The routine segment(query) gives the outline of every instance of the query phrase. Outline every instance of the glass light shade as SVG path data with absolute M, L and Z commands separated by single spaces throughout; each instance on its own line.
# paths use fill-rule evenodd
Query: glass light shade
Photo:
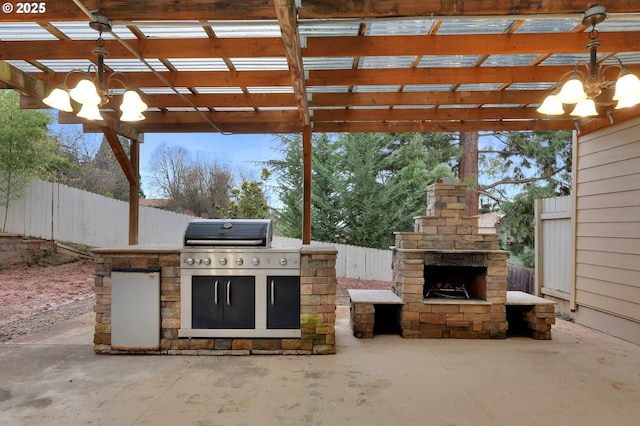
M 624 97 L 619 100 L 618 101 L 616 106 L 615 109 L 620 109 L 634 106 L 640 103 L 640 92 L 637 92 L 637 93 L 627 96 Z
M 571 104 L 580 102 L 588 98 L 584 91 L 584 87 L 582 82 L 578 78 L 573 78 L 565 83 L 562 87 L 560 92 L 556 95 L 559 100 L 563 103 Z
M 79 82 L 75 88 L 70 90 L 69 93 L 72 99 L 84 105 L 94 105 L 96 106 L 100 104 L 101 98 L 97 92 L 95 85 L 90 79 L 86 78 L 79 81 Z
M 144 120 L 145 118 L 140 112 L 136 111 L 126 111 L 124 112 L 123 112 L 120 118 L 121 121 L 131 122 Z
M 617 81 L 615 87 L 615 92 L 612 100 L 620 100 L 624 98 L 640 92 L 640 79 L 633 74 L 629 73 L 624 73 Z
M 575 108 L 569 115 L 583 117 L 593 116 L 597 116 L 598 114 L 595 107 L 595 102 L 591 99 L 586 99 L 576 104 Z
M 81 109 L 77 116 L 83 118 L 90 120 L 104 120 L 100 113 L 97 105 L 84 104 Z
M 43 103 L 51 107 L 67 112 L 72 112 L 73 110 L 70 101 L 69 93 L 65 90 L 59 87 L 53 90 L 47 97 L 43 99 Z
M 548 115 L 560 115 L 564 114 L 563 104 L 559 101 L 556 95 L 550 95 L 545 98 L 543 104 L 536 110 L 540 113 Z
M 134 90 L 126 90 L 123 96 L 121 105 L 120 110 L 126 113 L 129 112 L 143 112 L 148 108 L 147 104 L 143 102 L 138 93 Z

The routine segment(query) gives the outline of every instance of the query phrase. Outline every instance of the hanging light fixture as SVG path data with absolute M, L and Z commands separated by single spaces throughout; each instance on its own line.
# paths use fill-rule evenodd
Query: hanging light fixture
M 615 57 L 611 58 L 618 63 L 606 64 L 606 60 L 598 63 L 597 54 L 597 49 L 602 45 L 602 41 L 598 40 L 599 33 L 594 27 L 606 19 L 606 12 L 603 6 L 593 6 L 584 13 L 582 24 L 593 27 L 589 33 L 589 41 L 585 46 L 590 52 L 590 62 L 579 61 L 575 66 L 574 70 L 563 77 L 571 75 L 570 79 L 563 84 L 559 92 L 549 95 L 537 110 L 538 112 L 549 115 L 561 115 L 565 112 L 562 104 L 576 104 L 570 115 L 581 117 L 597 116 L 596 103 L 603 103 L 609 105 L 616 104 L 615 109 L 627 108 L 640 103 L 640 81 L 637 76 L 625 69 L 619 58 Z M 620 68 L 619 74 L 616 82 L 608 81 L 605 75 L 610 68 Z M 596 99 L 607 89 L 615 88 L 615 92 L 611 100 Z M 582 72 L 581 66 L 586 68 L 587 74 Z
M 104 59 L 109 53 L 104 47 L 103 31 L 111 31 L 111 25 L 105 16 L 95 13 L 96 20 L 88 24 L 100 34 L 96 42 L 97 46 L 92 52 L 97 58 L 97 65 L 91 64 L 86 71 L 75 69 L 70 71 L 65 77 L 64 83 L 55 89 L 42 101 L 47 105 L 66 112 L 74 112 L 70 102 L 71 98 L 82 105 L 76 116 L 90 120 L 103 120 L 99 107 L 107 104 L 113 96 L 113 90 L 109 87 L 116 81 L 125 89 L 119 109 L 122 113 L 120 121 L 139 121 L 145 118 L 142 114 L 147 108 L 137 91 L 131 88 L 125 75 L 119 72 L 110 74 L 105 82 L 104 69 Z M 67 80 L 71 74 L 80 72 L 86 74 L 77 84 L 75 88 L 69 90 L 67 86 Z

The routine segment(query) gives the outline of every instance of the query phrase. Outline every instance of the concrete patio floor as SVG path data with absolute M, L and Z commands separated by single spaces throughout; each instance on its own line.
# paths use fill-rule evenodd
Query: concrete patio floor
M 371 339 L 356 339 L 350 333 L 347 307 L 339 307 L 337 324 L 338 354 L 326 356 L 236 356 L 219 357 L 94 355 L 92 343 L 93 313 L 58 325 L 46 333 L 35 333 L 0 345 L 0 425 L 398 425 L 640 425 L 640 347 L 574 324 L 560 320 L 553 328 L 553 341 L 538 341 L 522 337 L 496 341 L 460 340 L 407 340 L 391 335 L 381 335 Z

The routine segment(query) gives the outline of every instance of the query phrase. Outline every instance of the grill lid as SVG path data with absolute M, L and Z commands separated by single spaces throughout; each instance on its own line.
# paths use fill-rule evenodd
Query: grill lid
M 184 237 L 184 246 L 243 246 L 270 247 L 272 238 L 272 219 L 197 219 L 190 222 L 186 229 Z

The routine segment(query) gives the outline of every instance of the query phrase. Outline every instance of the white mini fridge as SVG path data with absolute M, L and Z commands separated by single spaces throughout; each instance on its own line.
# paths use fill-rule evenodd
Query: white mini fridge
M 112 270 L 111 275 L 112 282 L 111 325 L 111 347 L 115 350 L 159 350 L 161 330 L 160 305 L 160 268 L 123 268 Z

